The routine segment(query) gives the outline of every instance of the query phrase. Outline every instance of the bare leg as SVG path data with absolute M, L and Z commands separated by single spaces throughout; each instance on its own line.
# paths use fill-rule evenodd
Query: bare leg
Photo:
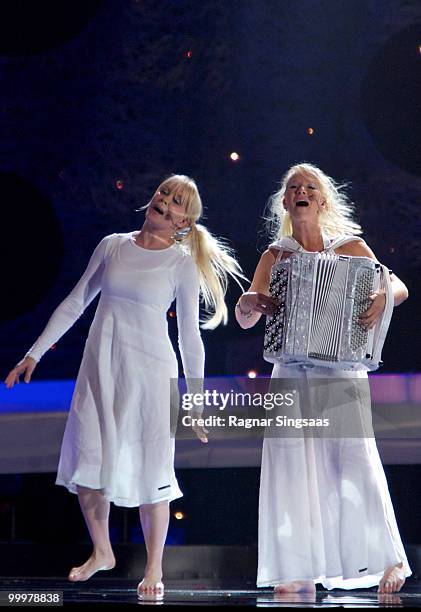
M 90 558 L 81 566 L 72 568 L 69 574 L 69 580 L 74 581 L 86 581 L 96 572 L 100 570 L 112 569 L 115 565 L 115 558 L 112 549 L 109 537 L 108 523 L 110 504 L 103 495 L 101 491 L 77 486 L 79 503 L 87 525 L 93 544 L 93 552 Z
M 405 576 L 404 572 L 403 563 L 401 562 L 394 566 L 390 566 L 386 569 L 382 578 L 379 585 L 378 593 L 385 594 L 394 593 L 400 591 L 405 581 Z
M 169 501 L 164 501 L 153 504 L 145 504 L 139 507 L 139 513 L 147 551 L 147 561 L 144 578 L 138 586 L 138 595 L 143 596 L 147 595 L 154 596 L 163 595 L 164 586 L 161 581 L 162 579 L 162 559 L 165 542 L 168 530 L 169 518 Z
M 285 593 L 316 593 L 316 588 L 314 582 L 310 581 L 293 581 L 293 582 L 281 584 L 274 587 L 274 593 L 282 594 Z

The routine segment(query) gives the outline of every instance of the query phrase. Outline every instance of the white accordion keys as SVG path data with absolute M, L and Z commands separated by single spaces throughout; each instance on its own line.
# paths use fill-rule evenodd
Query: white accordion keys
M 288 259 L 281 260 L 272 267 L 270 286 L 270 294 L 279 300 L 279 304 L 273 316 L 267 317 L 264 342 L 264 357 L 267 361 L 308 366 L 322 366 L 341 369 L 377 369 L 381 361 L 381 352 L 393 310 L 393 297 L 387 268 L 370 258 L 339 255 L 332 253 L 301 253 L 293 253 Z M 381 288 L 386 292 L 386 308 L 372 330 L 365 330 L 358 322 L 359 315 L 366 310 L 370 304 L 369 295 Z

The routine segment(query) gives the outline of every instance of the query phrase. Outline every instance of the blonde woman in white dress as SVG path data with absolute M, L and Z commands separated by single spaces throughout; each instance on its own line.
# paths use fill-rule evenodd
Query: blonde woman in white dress
M 383 469 L 374 437 L 326 439 L 314 438 L 287 440 L 267 437 L 263 444 L 259 504 L 258 587 L 275 586 L 275 593 L 314 592 L 316 583 L 320 583 L 326 588 L 365 588 L 377 585 L 379 593 L 397 593 L 411 573 L 400 537 Z M 254 326 L 263 314 L 272 315 L 277 301 L 269 295 L 270 271 L 275 261 L 288 257 L 294 252 L 334 251 L 339 254 L 376 258 L 373 252 L 360 237 L 361 227 L 352 220 L 352 208 L 340 187 L 317 167 L 304 163 L 290 168 L 283 178 L 281 189 L 270 200 L 269 230 L 274 241 L 262 255 L 249 290 L 242 295 L 236 306 L 236 318 L 243 329 Z M 272 378 L 296 378 L 306 389 L 314 377 L 346 377 L 351 373 L 323 367 L 308 369 L 278 363 L 273 367 Z M 386 300 L 384 292 L 371 295 L 371 306 L 361 315 L 360 324 L 367 329 L 372 327 L 383 311 Z M 407 287 L 392 273 L 391 282 L 395 307 L 408 298 Z M 364 414 L 357 398 L 350 408 L 357 414 Z M 362 371 L 351 375 L 366 378 L 368 373 Z
M 230 249 L 197 222 L 202 213 L 202 205 L 195 181 L 183 175 L 173 175 L 162 183 L 147 205 L 144 224 L 139 231 L 112 234 L 104 237 L 96 248 L 85 272 L 73 290 L 54 312 L 43 332 L 21 362 L 8 375 L 4 383 L 11 389 L 22 374 L 27 384 L 40 358 L 74 323 L 97 294 L 101 295 L 85 346 L 63 440 L 56 483 L 77 494 L 93 544 L 93 554 L 82 566 L 72 568 L 68 576 L 70 581 L 86 581 L 97 571 L 112 569 L 115 565 L 108 525 L 110 502 L 125 507 L 138 506 L 147 550 L 147 562 L 144 577 L 137 588 L 140 598 L 163 597 L 162 559 L 169 519 L 169 502 L 182 496 L 174 471 L 174 439 L 170 437 L 170 379 L 178 377 L 177 359 L 168 335 L 167 311 L 174 298 L 176 302 L 179 347 L 186 379 L 202 379 L 204 374 L 204 349 L 199 329 L 199 295 L 203 298 L 206 310 L 212 310 L 201 327 L 211 329 L 227 321 L 227 310 L 224 299 L 228 274 L 237 279 L 243 275 Z M 202 442 L 207 442 L 206 431 L 198 427 L 195 432 Z

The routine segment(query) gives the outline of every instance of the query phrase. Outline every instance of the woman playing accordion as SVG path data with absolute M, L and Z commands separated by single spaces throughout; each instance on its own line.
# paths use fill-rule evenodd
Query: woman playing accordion
M 313 436 L 288 436 L 264 437 L 259 502 L 259 534 L 257 587 L 275 586 L 275 592 L 314 592 L 316 583 L 320 583 L 326 588 L 366 588 L 379 585 L 379 593 L 398 592 L 411 573 L 398 530 L 387 484 L 374 436 L 346 434 L 333 437 Z M 236 319 L 243 329 L 253 327 L 263 314 L 272 317 L 279 307 L 279 300 L 270 293 L 271 270 L 274 266 L 298 253 L 323 253 L 368 258 L 378 263 L 374 253 L 359 236 L 363 231 L 352 218 L 352 208 L 341 188 L 317 167 L 304 163 L 291 167 L 283 178 L 281 189 L 270 200 L 269 229 L 274 240 L 260 258 L 250 289 L 242 295 L 236 306 Z M 372 424 L 369 393 L 360 391 L 368 388 L 367 367 L 354 371 L 329 364 L 294 362 L 278 356 L 273 368 L 271 384 L 278 379 L 293 379 L 304 398 L 302 407 L 314 410 L 325 410 L 325 398 L 331 408 L 346 419 L 353 415 Z M 357 321 L 363 332 L 368 333 L 384 315 L 387 291 L 382 287 L 369 295 L 369 306 L 358 313 Z M 397 306 L 408 297 L 407 287 L 391 272 L 388 279 L 392 305 Z M 338 379 L 354 390 L 345 406 L 333 406 Z

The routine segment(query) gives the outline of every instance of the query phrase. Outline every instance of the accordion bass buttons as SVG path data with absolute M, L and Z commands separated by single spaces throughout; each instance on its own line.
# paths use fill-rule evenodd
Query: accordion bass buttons
M 273 357 L 281 351 L 283 344 L 286 304 L 287 286 L 288 272 L 285 267 L 281 266 L 277 269 L 274 267 L 272 271 L 272 275 L 269 288 L 270 295 L 278 299 L 278 305 L 273 315 L 267 317 L 266 322 L 264 343 L 265 357 Z

